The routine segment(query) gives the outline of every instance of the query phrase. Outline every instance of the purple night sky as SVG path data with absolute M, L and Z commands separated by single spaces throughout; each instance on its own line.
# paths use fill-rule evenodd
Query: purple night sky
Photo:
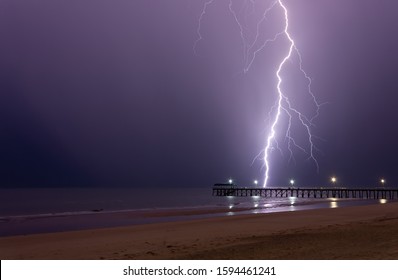
M 139 187 L 160 186 L 171 187 L 210 186 L 231 177 L 240 185 L 251 184 L 254 179 L 263 180 L 262 161 L 251 162 L 264 147 L 268 123 L 268 112 L 275 101 L 275 67 L 287 50 L 286 40 L 279 40 L 259 53 L 249 72 L 243 75 L 242 43 L 237 25 L 228 9 L 229 0 L 217 0 L 207 12 L 202 25 L 203 38 L 197 46 L 197 57 L 192 48 L 197 36 L 198 19 L 205 0 L 0 0 L 0 187 L 71 186 L 126 186 Z M 272 154 L 270 185 L 287 185 L 289 178 L 295 178 L 298 185 L 327 185 L 330 175 L 336 175 L 342 184 L 350 186 L 358 185 L 375 186 L 383 176 L 390 186 L 398 186 L 397 106 L 398 96 L 398 0 L 284 0 L 290 15 L 290 32 L 302 54 L 304 68 L 313 79 L 312 88 L 320 102 L 328 102 L 321 110 L 314 133 L 322 139 L 317 141 L 320 171 L 298 151 L 295 164 L 288 161 L 288 156 L 276 152 Z M 286 79 L 285 89 L 296 93 L 297 101 L 305 110 L 308 99 L 297 85 L 303 82 L 294 70 Z M 284 27 L 276 12 L 264 25 L 264 39 Z M 258 7 L 264 10 L 271 1 L 256 0 Z M 233 0 L 236 6 L 245 0 Z

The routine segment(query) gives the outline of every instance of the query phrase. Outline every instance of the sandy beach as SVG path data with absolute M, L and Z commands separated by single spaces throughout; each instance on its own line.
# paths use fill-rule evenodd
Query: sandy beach
M 142 225 L 101 229 L 5 237 L 0 238 L 0 259 L 398 259 L 398 202 L 384 204 L 328 209 L 307 210 L 294 212 L 244 215 Z

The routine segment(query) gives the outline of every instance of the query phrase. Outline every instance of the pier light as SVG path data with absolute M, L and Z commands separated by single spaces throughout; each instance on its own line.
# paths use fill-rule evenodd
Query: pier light
M 381 180 L 380 178 L 380 182 L 383 186 L 384 185 L 386 181 L 385 180 L 383 177 Z
M 258 180 L 254 180 L 254 183 L 257 187 L 258 183 Z
M 332 183 L 336 183 L 337 182 L 337 178 L 333 176 L 332 178 L 331 176 L 331 181 Z
M 229 184 L 232 184 L 234 182 L 232 181 L 234 180 L 230 179 L 228 180 Z
M 295 182 L 295 180 L 293 179 L 290 180 L 290 185 L 293 186 Z

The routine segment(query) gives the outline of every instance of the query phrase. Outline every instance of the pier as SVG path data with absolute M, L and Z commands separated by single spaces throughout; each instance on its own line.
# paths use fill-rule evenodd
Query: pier
M 319 199 L 326 198 L 360 199 L 398 199 L 398 189 L 368 188 L 348 189 L 350 188 L 294 188 L 270 187 L 264 188 L 242 187 L 221 187 L 215 186 L 212 193 L 215 196 L 254 197 L 255 196 L 269 198 L 282 198 L 286 197 L 309 198 Z

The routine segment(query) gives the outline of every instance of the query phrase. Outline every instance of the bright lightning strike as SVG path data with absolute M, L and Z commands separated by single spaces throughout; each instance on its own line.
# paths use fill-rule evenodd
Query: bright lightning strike
M 308 155 L 308 159 L 313 161 L 318 172 L 319 166 L 316 157 L 317 148 L 314 143 L 314 136 L 312 132 L 313 122 L 319 115 L 319 110 L 322 105 L 317 100 L 311 89 L 312 80 L 302 67 L 302 57 L 289 31 L 289 20 L 288 11 L 282 0 L 273 0 L 268 8 L 263 13 L 261 18 L 256 25 L 256 36 L 252 42 L 248 42 L 245 33 L 245 27 L 240 16 L 241 11 L 246 10 L 251 6 L 251 14 L 253 14 L 255 9 L 255 0 L 242 0 L 241 2 L 246 8 L 239 11 L 235 10 L 233 0 L 229 0 L 228 8 L 238 28 L 242 42 L 243 48 L 243 57 L 244 61 L 243 72 L 247 73 L 256 59 L 257 54 L 264 49 L 270 44 L 282 37 L 286 38 L 289 44 L 287 53 L 283 57 L 275 71 L 275 75 L 277 79 L 276 89 L 277 95 L 277 99 L 269 114 L 271 122 L 264 149 L 257 157 L 262 157 L 265 169 L 263 187 L 267 186 L 270 176 L 271 165 L 270 156 L 273 150 L 278 150 L 283 154 L 277 139 L 283 135 L 287 141 L 287 148 L 290 154 L 289 161 L 294 159 L 293 147 Z M 282 76 L 286 63 L 295 55 L 297 56 L 299 69 L 303 76 L 307 81 L 308 89 L 308 93 L 316 110 L 315 114 L 310 118 L 298 110 L 290 100 L 287 93 L 283 91 L 282 86 L 284 80 Z M 267 19 L 268 14 L 274 10 L 278 8 L 282 10 L 284 26 L 282 30 L 278 32 L 271 38 L 266 40 L 261 43 L 260 36 L 260 29 L 262 25 Z M 308 148 L 306 149 L 298 144 L 291 133 L 292 119 L 297 119 L 308 139 Z M 194 45 L 194 51 L 196 55 L 197 44 L 203 39 L 201 29 L 201 25 L 207 10 L 216 0 L 207 0 L 204 4 L 199 19 L 197 31 L 198 37 Z M 288 120 L 287 128 L 285 133 L 277 133 L 281 120 L 282 113 L 286 115 Z

